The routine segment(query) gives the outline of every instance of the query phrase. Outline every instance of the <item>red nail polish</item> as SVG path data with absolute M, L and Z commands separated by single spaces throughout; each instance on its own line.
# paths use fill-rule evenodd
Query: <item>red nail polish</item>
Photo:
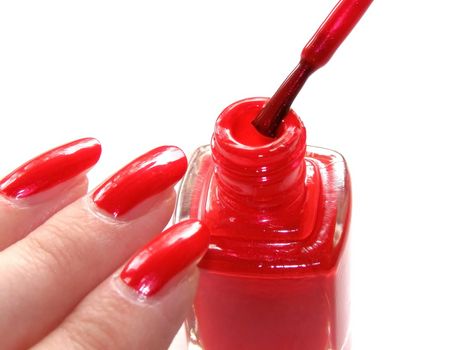
M 0 181 L 0 193 L 6 196 L 17 199 L 24 198 L 49 189 L 78 175 L 86 171 L 98 162 L 101 152 L 101 147 L 98 141 L 92 138 L 83 138 L 53 149 L 27 162 L 15 170 Z
M 187 167 L 187 160 L 182 150 L 174 146 L 163 146 L 154 149 L 134 160 L 116 173 L 96 189 L 93 195 L 93 200 L 98 207 L 104 210 L 113 216 L 118 217 L 125 214 L 144 200 L 169 188 L 179 181 L 183 176 Z
M 173 277 L 190 265 L 195 263 L 207 249 L 209 242 L 209 233 L 206 227 L 196 220 L 188 220 L 179 223 L 171 227 L 162 233 L 133 256 L 123 269 L 120 275 L 121 280 L 140 294 L 144 296 L 151 296 L 155 294 Z
M 306 130 L 294 111 L 289 111 L 279 128 L 275 139 L 263 136 L 250 123 L 263 107 L 267 99 L 257 98 L 240 101 L 227 108 L 218 118 L 211 145 L 202 147 L 193 156 L 179 195 L 176 220 L 201 219 L 212 233 L 208 251 L 200 263 L 200 282 L 194 305 L 194 313 L 189 317 L 187 325 L 191 340 L 199 348 L 210 350 L 249 349 L 344 349 L 348 333 L 348 282 L 347 239 L 351 206 L 350 180 L 345 161 L 340 154 L 326 149 L 306 146 Z

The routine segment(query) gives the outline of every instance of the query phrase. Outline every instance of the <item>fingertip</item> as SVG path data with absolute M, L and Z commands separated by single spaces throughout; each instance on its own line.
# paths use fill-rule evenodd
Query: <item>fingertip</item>
M 186 220 L 174 225 L 160 234 L 134 255 L 121 271 L 120 276 L 121 280 L 128 286 L 136 291 L 141 298 L 150 297 L 156 295 L 171 279 L 199 261 L 207 250 L 209 242 L 209 232 L 206 226 L 197 220 Z
M 74 143 L 79 144 L 89 149 L 89 156 L 92 163 L 91 167 L 92 166 L 95 165 L 99 160 L 102 154 L 102 147 L 101 143 L 98 139 L 91 137 L 87 137 L 71 142 Z
M 84 138 L 73 141 L 52 149 L 28 161 L 17 168 L 0 181 L 0 193 L 10 198 L 19 199 L 26 198 L 47 190 L 80 175 L 85 173 L 98 162 L 101 154 L 101 146 L 98 140 L 91 138 Z
M 118 218 L 125 215 L 137 206 L 146 200 L 174 186 L 185 174 L 187 167 L 187 160 L 185 155 L 181 149 L 175 146 L 160 146 L 146 153 L 135 159 L 118 171 L 93 191 L 92 199 L 97 206 L 111 216 Z

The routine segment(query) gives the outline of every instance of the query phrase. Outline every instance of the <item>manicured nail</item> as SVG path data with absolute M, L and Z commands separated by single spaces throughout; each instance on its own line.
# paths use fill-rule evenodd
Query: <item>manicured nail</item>
M 138 292 L 141 296 L 150 296 L 156 293 L 173 277 L 202 257 L 208 247 L 209 241 L 209 233 L 207 228 L 197 220 L 188 220 L 179 223 L 171 227 L 162 233 L 133 256 L 123 269 L 120 275 L 121 280 L 127 285 Z
M 174 146 L 163 146 L 154 149 L 134 160 L 116 173 L 96 189 L 93 195 L 93 200 L 98 207 L 116 218 L 123 215 L 148 198 L 161 192 L 169 188 L 179 181 L 183 176 L 187 168 L 187 160 L 182 150 Z
M 76 176 L 84 172 L 96 164 L 100 157 L 101 151 L 101 147 L 98 141 L 92 138 L 84 138 L 66 144 L 51 150 L 27 162 L 15 170 L 0 181 L 0 193 L 11 198 L 25 198 L 51 188 Z

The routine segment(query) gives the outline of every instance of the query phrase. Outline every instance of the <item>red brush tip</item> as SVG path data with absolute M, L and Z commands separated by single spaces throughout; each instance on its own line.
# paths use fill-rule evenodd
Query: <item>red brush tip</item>
M 286 79 L 263 109 L 252 122 L 258 131 L 265 136 L 274 137 L 277 129 L 280 123 L 287 113 L 293 101 L 303 86 L 309 76 L 315 71 L 326 64 L 360 19 L 374 0 L 341 0 L 334 8 L 302 51 L 301 60 L 299 64 Z

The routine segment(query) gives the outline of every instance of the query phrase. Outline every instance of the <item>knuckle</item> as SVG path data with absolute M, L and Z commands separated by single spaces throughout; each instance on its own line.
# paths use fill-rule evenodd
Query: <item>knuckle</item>
M 27 253 L 29 257 L 34 263 L 33 265 L 41 269 L 63 277 L 62 270 L 67 269 L 78 261 L 83 252 L 80 252 L 80 245 L 76 237 L 79 237 L 83 228 L 74 221 L 64 222 L 58 218 L 54 218 L 48 222 L 43 228 L 44 230 L 35 234 L 31 234 L 27 239 Z
M 69 340 L 79 349 L 97 350 L 112 349 L 117 349 L 124 348 L 118 333 L 118 329 L 123 329 L 119 323 L 118 318 L 109 318 L 103 317 L 114 311 L 108 310 L 108 303 L 105 309 L 96 305 L 91 308 L 87 308 L 81 311 L 78 317 L 63 325 L 63 328 Z
M 67 264 L 67 257 L 60 248 L 60 240 L 54 240 L 53 242 L 49 239 L 46 241 L 40 237 L 33 235 L 29 237 L 28 242 L 29 257 L 34 263 L 34 267 L 43 269 L 44 267 L 52 272 L 56 272 L 62 266 Z

